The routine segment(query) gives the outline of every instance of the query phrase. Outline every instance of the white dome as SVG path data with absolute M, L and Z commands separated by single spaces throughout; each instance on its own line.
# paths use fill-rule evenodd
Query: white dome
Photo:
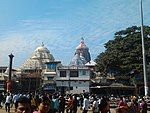
M 36 52 L 49 52 L 47 53 L 51 52 L 45 47 L 44 46 L 44 45 L 37 47 L 35 51 Z
M 45 46 L 44 48 L 44 44 L 42 44 L 42 45 L 36 48 L 36 49 L 30 57 L 25 61 L 21 67 L 22 68 L 34 68 L 38 67 L 42 68 L 45 67 L 45 63 L 47 62 L 54 61 L 55 60 L 52 54 L 50 54 L 50 52 Z

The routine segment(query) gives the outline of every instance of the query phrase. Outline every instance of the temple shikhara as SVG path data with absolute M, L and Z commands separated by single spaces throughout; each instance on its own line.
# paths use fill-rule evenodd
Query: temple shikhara
M 79 66 L 83 66 L 87 63 L 91 61 L 91 56 L 89 52 L 89 48 L 85 45 L 84 40 L 85 39 L 81 38 L 81 42 L 80 43 L 76 48 L 76 50 L 74 56 L 71 61 L 70 64 L 70 66 L 74 66 L 72 65 Z

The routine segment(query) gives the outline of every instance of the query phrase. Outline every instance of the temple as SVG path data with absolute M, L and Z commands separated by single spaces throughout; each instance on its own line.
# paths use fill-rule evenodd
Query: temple
M 45 63 L 48 62 L 54 61 L 55 60 L 53 56 L 50 52 L 44 45 L 42 42 L 42 45 L 36 48 L 35 50 L 29 58 L 22 64 L 20 68 L 23 69 L 31 69 L 32 68 L 33 69 L 39 67 L 37 68 L 43 69 L 45 67 Z
M 91 61 L 91 57 L 89 52 L 89 48 L 85 45 L 84 40 L 84 38 L 81 38 L 81 42 L 80 43 L 76 48 L 76 50 L 74 56 L 71 61 L 69 65 L 71 66 L 75 65 L 76 66 L 81 66 L 82 65 L 83 66 L 87 63 Z

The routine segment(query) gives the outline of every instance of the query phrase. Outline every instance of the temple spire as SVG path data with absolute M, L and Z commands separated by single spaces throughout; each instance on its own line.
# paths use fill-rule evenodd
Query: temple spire
M 42 41 L 42 47 L 44 47 L 44 43 Z
M 84 38 L 82 36 L 81 40 L 81 44 L 84 44 Z

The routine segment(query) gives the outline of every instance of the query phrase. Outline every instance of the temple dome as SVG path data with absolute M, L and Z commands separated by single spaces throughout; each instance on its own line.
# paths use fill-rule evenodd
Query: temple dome
M 44 44 L 40 45 L 42 46 L 37 47 L 30 57 L 22 64 L 21 68 L 35 68 L 39 67 L 40 68 L 44 68 L 45 66 L 45 65 L 46 62 L 50 62 L 55 60 L 52 54 L 50 54 L 50 52 L 45 46 L 44 48 Z
M 42 45 L 36 48 L 35 52 L 45 52 L 49 53 L 50 52 L 45 46 L 44 48 L 44 44 L 42 44 Z

